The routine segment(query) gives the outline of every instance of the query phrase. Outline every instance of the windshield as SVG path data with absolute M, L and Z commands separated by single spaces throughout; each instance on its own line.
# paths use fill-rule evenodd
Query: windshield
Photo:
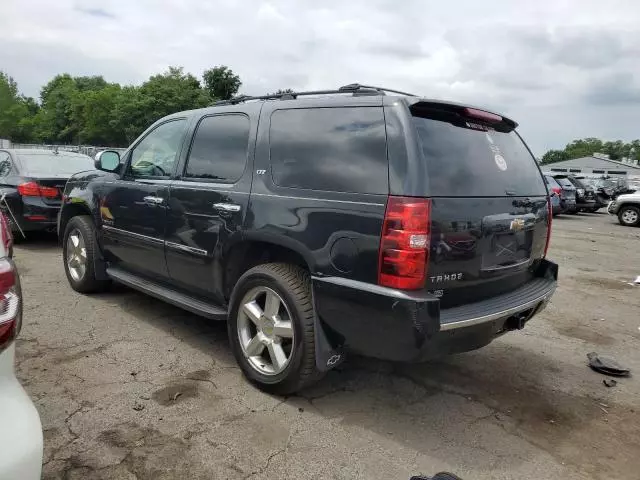
M 70 155 L 62 153 L 56 154 L 47 153 L 43 154 L 18 154 L 18 156 L 23 168 L 23 175 L 43 176 L 50 175 L 71 175 L 83 171 L 94 169 L 94 162 L 90 157 L 82 155 Z
M 546 188 L 534 159 L 517 133 L 513 131 L 507 133 L 476 125 L 473 129 L 466 126 L 428 118 L 413 116 L 414 121 L 420 140 L 424 157 L 428 164 L 429 184 L 431 196 L 455 196 L 466 197 L 499 196 L 512 195 L 519 196 L 547 194 Z

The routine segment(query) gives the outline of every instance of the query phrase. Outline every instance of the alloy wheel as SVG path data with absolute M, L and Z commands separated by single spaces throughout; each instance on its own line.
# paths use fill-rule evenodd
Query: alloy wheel
M 282 298 L 272 289 L 260 286 L 250 289 L 242 299 L 238 313 L 237 326 L 239 341 L 242 351 L 252 368 L 264 375 L 271 376 L 281 373 L 288 365 L 293 355 L 295 346 L 295 338 L 291 312 Z
M 635 211 L 631 209 L 626 209 L 628 210 L 623 211 L 621 215 L 621 218 L 623 222 L 630 225 L 635 224 L 638 220 L 638 213 Z
M 84 239 L 81 233 L 78 229 L 75 229 L 70 232 L 67 239 L 66 260 L 69 272 L 69 273 L 74 281 L 81 281 L 84 277 L 87 267 L 87 254 Z

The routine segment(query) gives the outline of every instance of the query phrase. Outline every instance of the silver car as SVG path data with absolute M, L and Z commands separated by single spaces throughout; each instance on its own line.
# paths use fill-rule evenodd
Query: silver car
M 633 193 L 620 195 L 614 200 L 610 202 L 607 208 L 608 213 L 612 215 L 617 215 L 620 224 L 627 226 L 640 226 L 640 191 L 638 191 Z

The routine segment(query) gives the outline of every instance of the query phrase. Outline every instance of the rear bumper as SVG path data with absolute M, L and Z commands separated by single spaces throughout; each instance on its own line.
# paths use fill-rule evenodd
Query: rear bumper
M 33 231 L 50 229 L 56 227 L 58 214 L 60 210 L 60 205 L 51 205 L 44 202 L 41 198 L 35 197 L 22 197 L 22 210 L 19 212 L 13 212 L 20 226 L 23 231 Z
M 0 354 L 0 399 L 0 425 L 2 425 L 2 432 L 0 436 L 0 478 L 32 480 L 40 479 L 43 454 L 43 436 L 41 423 L 38 413 L 31 400 L 13 374 L 12 364 L 13 366 L 14 345 Z
M 571 211 L 577 208 L 576 207 L 575 199 L 561 199 L 561 206 L 564 212 L 565 211 Z
M 593 208 L 597 205 L 595 200 L 579 199 L 578 199 L 576 203 L 576 207 L 582 209 L 582 208 L 586 209 Z
M 362 355 L 397 361 L 417 361 L 448 354 L 473 350 L 486 345 L 498 336 L 510 330 L 521 328 L 535 315 L 545 308 L 557 286 L 558 265 L 542 259 L 535 279 L 516 290 L 475 303 L 443 310 L 437 297 L 423 292 L 405 292 L 334 277 L 313 277 L 313 283 L 315 304 L 320 323 L 334 347 L 341 346 Z

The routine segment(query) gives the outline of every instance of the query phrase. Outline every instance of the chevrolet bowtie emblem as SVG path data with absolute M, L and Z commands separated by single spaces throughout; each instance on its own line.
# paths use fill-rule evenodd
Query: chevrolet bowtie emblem
M 510 230 L 515 231 L 519 231 L 523 229 L 525 225 L 525 221 L 521 218 L 517 218 L 517 219 L 512 220 L 510 224 Z

